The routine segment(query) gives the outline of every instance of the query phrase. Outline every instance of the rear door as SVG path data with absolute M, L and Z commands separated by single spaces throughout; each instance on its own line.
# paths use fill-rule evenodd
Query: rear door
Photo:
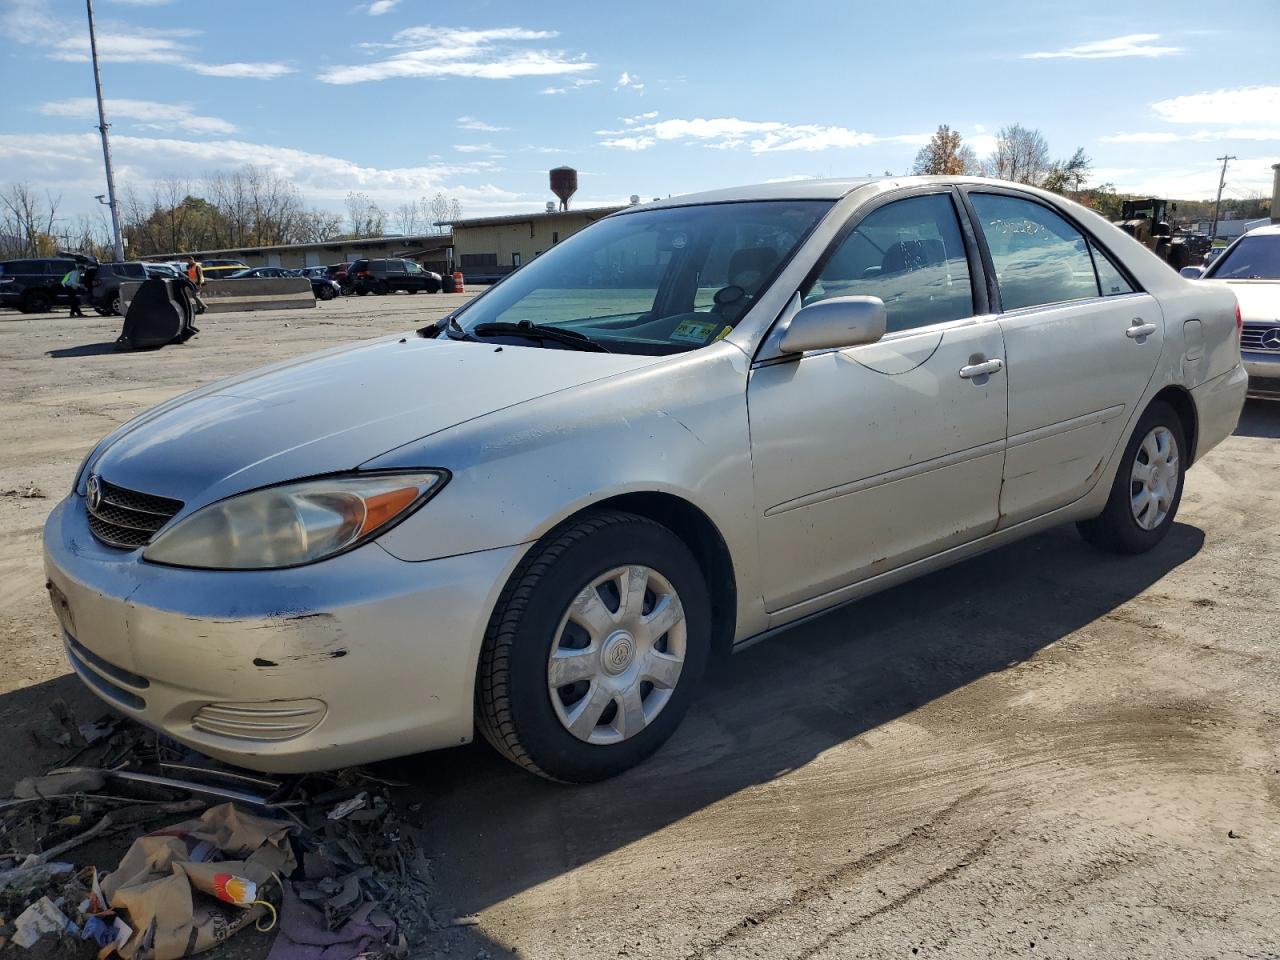
M 1094 488 L 1135 406 L 1139 403 L 1154 372 L 1163 346 L 1163 315 L 1155 299 L 1141 290 L 1094 238 L 1042 200 L 1015 191 L 984 187 L 965 190 L 984 244 L 989 273 L 995 276 L 1006 355 L 1009 412 L 1008 441 L 1000 500 L 1000 522 L 1003 527 L 1068 504 Z
M 407 289 L 407 279 L 403 260 L 389 259 L 385 261 L 385 280 L 388 290 Z

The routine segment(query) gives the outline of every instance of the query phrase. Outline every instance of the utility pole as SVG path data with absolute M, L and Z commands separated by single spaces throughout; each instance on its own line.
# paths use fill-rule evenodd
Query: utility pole
M 102 142 L 108 193 L 108 204 L 111 215 L 113 235 L 113 257 L 115 261 L 124 261 L 124 248 L 121 230 L 118 200 L 116 194 L 111 151 L 108 131 L 109 125 L 106 119 L 99 64 L 96 46 L 96 36 L 92 0 L 86 0 L 92 61 L 98 111 L 100 122 L 99 126 Z
M 1222 193 L 1225 186 L 1225 179 L 1228 162 L 1238 158 L 1234 156 L 1225 156 L 1214 159 L 1221 161 L 1223 165 L 1216 197 L 1213 220 L 1210 234 L 1211 240 L 1216 239 Z

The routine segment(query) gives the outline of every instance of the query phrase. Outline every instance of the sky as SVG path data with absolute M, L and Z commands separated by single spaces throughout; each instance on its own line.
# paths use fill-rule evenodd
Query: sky
M 469 217 L 539 209 L 549 198 L 547 168 L 565 163 L 579 170 L 578 207 L 773 180 L 908 172 L 916 151 L 940 123 L 950 124 L 983 156 L 1001 125 L 1018 122 L 1041 130 L 1056 158 L 1082 147 L 1094 162 L 1094 182 L 1110 182 L 1124 192 L 1211 199 L 1222 154 L 1232 154 L 1225 197 L 1271 192 L 1271 165 L 1280 161 L 1280 71 L 1273 48 L 1280 31 L 1280 0 L 1237 0 L 1220 10 L 1202 0 L 1128 0 L 916 2 L 655 0 L 616 2 L 470 0 L 463 4 L 410 0 L 94 0 L 118 187 L 146 193 L 152 182 L 257 164 L 291 179 L 311 205 L 340 211 L 348 191 L 364 192 L 385 208 L 440 192 L 459 199 Z M 79 0 L 0 0 L 0 184 L 21 180 L 60 196 L 63 214 L 94 212 L 105 186 L 89 62 L 85 5 Z

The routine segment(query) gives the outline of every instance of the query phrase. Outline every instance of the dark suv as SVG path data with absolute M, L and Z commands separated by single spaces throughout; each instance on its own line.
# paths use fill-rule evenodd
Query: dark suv
M 62 278 L 76 266 L 76 260 L 56 257 L 23 259 L 0 262 L 0 305 L 19 309 L 23 312 L 46 312 L 55 305 L 69 303 L 67 292 L 61 285 Z
M 122 314 L 120 292 L 121 284 L 127 282 L 143 282 L 150 276 L 142 262 L 116 262 L 114 263 L 102 263 L 85 271 L 86 283 L 89 289 L 91 305 L 99 315 L 105 316 Z
M 423 269 L 419 264 L 410 259 L 360 259 L 351 264 L 347 277 L 357 294 L 365 295 L 371 292 L 382 295 L 398 289 L 413 293 L 421 292 L 438 293 L 443 285 L 441 275 Z

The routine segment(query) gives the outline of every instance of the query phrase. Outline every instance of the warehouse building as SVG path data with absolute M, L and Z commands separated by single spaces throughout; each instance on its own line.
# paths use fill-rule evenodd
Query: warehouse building
M 625 207 L 609 206 L 568 210 L 548 209 L 540 212 L 457 220 L 447 223 L 452 228 L 455 264 L 470 282 L 488 282 L 506 275 L 568 237 L 594 222 Z
M 357 239 L 336 239 L 320 242 L 261 246 L 247 245 L 218 249 L 181 251 L 150 256 L 145 259 L 160 261 L 183 259 L 190 254 L 200 261 L 212 259 L 239 259 L 251 267 L 266 266 L 293 268 L 349 262 L 362 258 L 411 258 L 426 268 L 438 272 L 452 271 L 450 253 L 454 240 L 448 232 L 419 235 L 392 236 Z

